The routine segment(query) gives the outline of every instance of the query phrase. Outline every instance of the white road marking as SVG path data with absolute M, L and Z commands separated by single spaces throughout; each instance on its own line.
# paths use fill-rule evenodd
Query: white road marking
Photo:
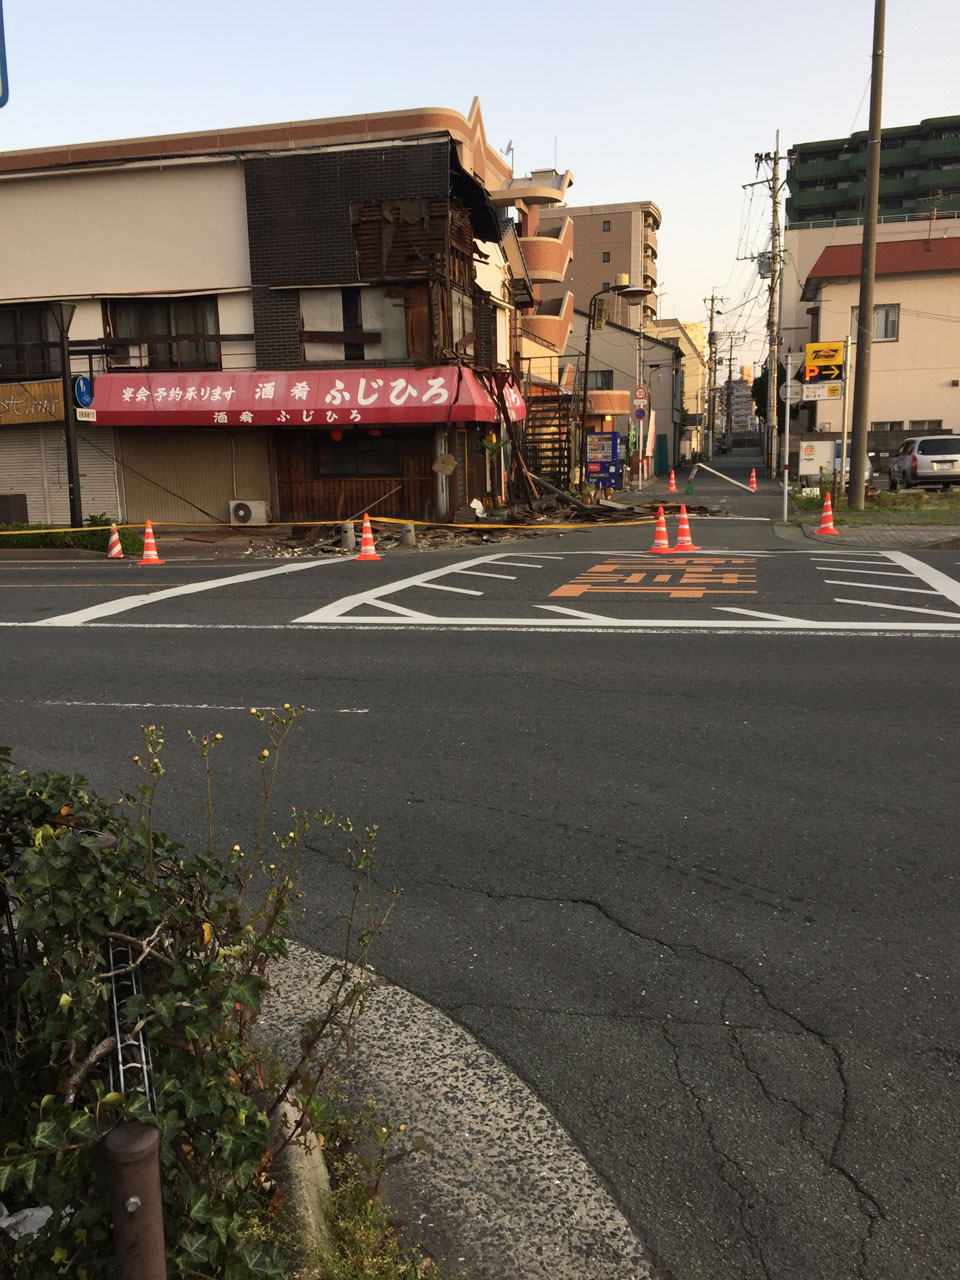
M 937 591 L 929 588 L 903 587 L 887 584 L 872 583 L 868 584 L 854 581 L 835 580 L 825 579 L 825 583 L 831 585 L 843 585 L 862 589 L 868 585 L 871 589 L 914 593 L 918 594 L 939 595 Z
M 540 568 L 544 567 L 543 565 L 523 562 L 515 562 L 502 559 L 497 561 L 498 564 L 510 567 L 535 568 Z
M 850 600 L 852 599 L 834 598 L 837 603 L 903 611 L 954 618 L 960 620 L 960 613 L 914 606 L 899 605 L 884 601 Z
M 418 584 L 423 588 L 428 589 L 432 589 L 480 597 L 484 594 L 482 591 L 453 586 L 436 582 L 429 581 Z
M 36 705 L 52 707 L 103 708 L 157 710 L 208 710 L 250 713 L 250 705 L 202 704 L 191 704 L 169 703 L 72 700 L 50 700 L 40 700 Z M 260 710 L 271 711 L 280 709 L 266 706 Z M 312 712 L 316 709 L 305 706 L 304 710 Z
M 478 576 L 488 578 L 516 581 L 516 575 L 506 575 L 475 570 L 464 569 L 460 569 L 455 571 L 461 575 Z
M 535 605 L 534 607 L 542 610 L 546 610 L 573 617 L 590 620 L 596 622 L 604 622 L 612 620 L 603 615 L 599 615 L 566 607 L 551 605 Z
M 363 605 L 382 605 L 382 598 L 413 587 L 422 586 L 433 580 L 464 568 L 471 568 L 483 564 L 500 563 L 493 554 L 473 557 L 431 570 L 417 574 L 365 591 L 346 596 L 294 619 L 294 624 L 308 624 L 333 621 Z
M 960 624 L 888 622 L 822 622 L 785 618 L 780 622 L 774 614 L 767 626 L 759 623 L 707 620 L 658 620 L 610 619 L 599 625 L 578 624 L 574 619 L 542 619 L 432 618 L 426 615 L 423 619 L 333 618 L 323 622 L 328 629 L 351 630 L 389 630 L 399 627 L 412 630 L 431 631 L 454 629 L 473 631 L 536 632 L 546 630 L 559 632 L 602 634 L 611 630 L 640 634 L 655 631 L 670 634 L 702 633 L 745 634 L 830 635 L 842 633 L 860 633 L 872 636 L 933 634 L 946 638 L 960 633 Z M 87 624 L 86 630 L 255 631 L 316 631 L 315 624 L 295 623 L 238 624 L 226 623 L 118 623 L 94 622 Z M 33 627 L 34 623 L 0 621 L 0 629 L 22 629 Z M 919 609 L 919 613 L 931 614 L 933 610 Z M 960 614 L 948 614 L 959 619 Z
M 371 606 L 402 616 L 424 620 L 429 620 L 433 615 L 425 614 L 420 611 L 413 610 L 382 600 L 375 600 L 370 602 Z
M 357 557 L 343 557 L 335 559 L 301 562 L 276 568 L 237 574 L 207 582 L 195 583 L 153 592 L 147 595 L 136 595 L 110 601 L 73 612 L 35 621 L 25 625 L 44 627 L 78 626 L 99 618 L 135 609 L 147 604 L 269 577 L 343 563 Z
M 908 572 L 895 571 L 891 570 L 867 569 L 860 570 L 847 568 L 843 570 L 844 572 L 859 573 L 867 574 L 873 576 L 890 576 L 911 577 L 915 575 Z M 817 566 L 824 570 L 830 566 Z
M 942 572 L 903 552 L 890 551 L 885 554 L 893 562 L 910 571 L 937 591 L 953 604 L 960 606 L 960 583 Z
M 803 626 L 809 625 L 804 620 L 792 617 L 732 606 L 712 606 L 719 611 L 734 613 L 772 622 Z

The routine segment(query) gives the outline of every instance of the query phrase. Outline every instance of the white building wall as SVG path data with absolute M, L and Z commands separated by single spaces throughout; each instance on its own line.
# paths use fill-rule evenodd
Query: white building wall
M 2 290 L 5 301 L 92 296 L 139 295 L 180 291 L 199 292 L 250 286 L 250 277 L 243 173 L 238 161 L 212 163 L 169 161 L 107 171 L 4 178 L 0 183 L 0 244 L 19 247 L 17 254 L 5 253 Z

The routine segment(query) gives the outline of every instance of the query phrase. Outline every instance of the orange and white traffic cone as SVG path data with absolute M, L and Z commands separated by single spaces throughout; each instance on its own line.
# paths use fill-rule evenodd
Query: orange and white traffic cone
M 651 549 L 651 554 L 669 554 L 671 550 L 669 543 L 665 516 L 663 507 L 659 506 L 653 546 Z
M 832 505 L 831 496 L 828 490 L 825 494 L 820 525 L 815 532 L 816 535 L 840 536 L 839 532 L 835 527 L 833 522 Z
M 144 548 L 143 557 L 137 564 L 141 565 L 151 564 L 158 565 L 166 563 L 159 558 L 155 538 L 150 520 L 147 520 L 145 525 L 144 538 Z
M 670 493 L 677 493 L 678 491 L 675 478 L 675 473 L 673 469 L 671 469 L 669 475 L 669 480 L 667 492 Z
M 371 526 L 369 516 L 365 513 L 363 522 L 360 554 L 355 558 L 359 560 L 378 560 L 381 558 L 376 552 L 374 540 Z
M 751 467 L 751 471 L 749 483 L 749 488 L 751 492 L 757 492 L 756 469 Z
M 701 548 L 693 543 L 692 540 L 688 517 L 685 505 L 681 505 L 677 539 L 674 549 L 676 551 L 683 551 L 700 550 Z
M 110 560 L 122 560 L 124 557 L 116 523 L 114 521 L 111 526 L 108 544 L 107 553 L 104 558 Z

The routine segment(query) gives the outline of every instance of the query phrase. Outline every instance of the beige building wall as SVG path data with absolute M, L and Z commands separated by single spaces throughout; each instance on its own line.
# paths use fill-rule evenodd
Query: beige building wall
M 960 327 L 960 273 L 941 272 L 924 275 L 877 275 L 875 285 L 875 304 L 900 304 L 898 341 L 873 341 L 868 418 L 870 422 L 902 422 L 906 431 L 912 422 L 942 420 L 944 429 L 960 432 L 960 388 L 951 384 L 960 377 Z M 785 232 L 784 307 L 782 361 L 789 348 L 798 361 L 805 343 L 811 340 L 811 308 L 820 307 L 818 340 L 829 341 L 848 338 L 852 311 L 859 301 L 859 279 L 822 282 L 819 299 L 801 299 L 803 285 L 824 249 L 832 245 L 862 243 L 862 225 L 791 230 Z M 878 224 L 878 242 L 960 237 L 960 219 L 945 219 L 940 222 L 925 220 Z M 819 430 L 841 430 L 840 409 L 838 402 L 817 402 L 811 413 Z
M 656 320 L 647 331 L 653 336 L 678 341 L 681 349 L 683 377 L 683 408 L 689 417 L 705 414 L 708 372 L 702 348 L 703 324 L 690 325 L 673 319 Z M 700 343 L 690 331 L 691 327 L 700 331 Z
M 928 430 L 926 426 L 912 428 L 912 424 L 940 420 L 947 431 L 960 432 L 960 388 L 953 383 L 960 378 L 960 273 L 939 273 L 920 276 L 878 276 L 875 285 L 875 305 L 899 304 L 899 333 L 897 341 L 872 341 L 868 422 L 901 422 L 904 429 Z M 852 309 L 859 301 L 859 280 L 824 283 L 821 293 L 821 336 L 825 341 L 846 337 Z M 816 402 L 817 430 L 840 430 L 842 426 L 838 402 Z M 851 369 L 855 358 L 855 347 L 851 355 Z
M 604 283 L 614 284 L 620 274 L 628 276 L 631 284 L 657 288 L 657 233 L 661 220 L 660 210 L 652 201 L 631 203 L 574 207 L 561 205 L 541 212 L 540 227 L 544 229 L 560 226 L 565 218 L 570 217 L 574 224 L 574 256 L 562 284 L 542 284 L 541 289 L 544 298 L 559 297 L 566 290 L 573 291 L 576 307 L 586 310 L 592 295 L 603 287 Z M 629 306 L 621 299 L 611 295 L 609 302 L 611 319 L 632 329 L 640 325 L 641 305 Z M 656 316 L 656 295 L 652 294 L 643 303 L 644 323 Z M 609 231 L 603 231 L 604 223 L 609 223 Z
M 240 164 L 232 161 L 171 161 L 115 171 L 5 177 L 0 184 L 0 245 L 24 245 L 24 228 L 29 228 L 29 251 L 4 255 L 4 301 L 161 293 L 180 291 L 200 292 L 250 287 L 244 182 Z

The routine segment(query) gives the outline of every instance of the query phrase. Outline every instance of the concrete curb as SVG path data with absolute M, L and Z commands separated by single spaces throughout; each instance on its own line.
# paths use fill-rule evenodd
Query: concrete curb
M 405 1123 L 407 1140 L 421 1139 L 429 1151 L 415 1154 L 391 1169 L 382 1184 L 386 1200 L 422 1238 L 426 1251 L 476 1280 L 649 1280 L 653 1272 L 643 1246 L 598 1178 L 550 1112 L 506 1066 L 451 1019 L 403 989 L 377 979 L 359 1027 L 355 1052 L 339 1067 L 350 1097 L 358 1102 L 371 1096 L 396 1123 Z M 319 1012 L 322 1000 L 318 982 L 330 958 L 293 943 L 287 960 L 270 971 L 277 992 L 259 1019 L 259 1034 L 279 1039 L 282 1054 L 305 1018 Z

